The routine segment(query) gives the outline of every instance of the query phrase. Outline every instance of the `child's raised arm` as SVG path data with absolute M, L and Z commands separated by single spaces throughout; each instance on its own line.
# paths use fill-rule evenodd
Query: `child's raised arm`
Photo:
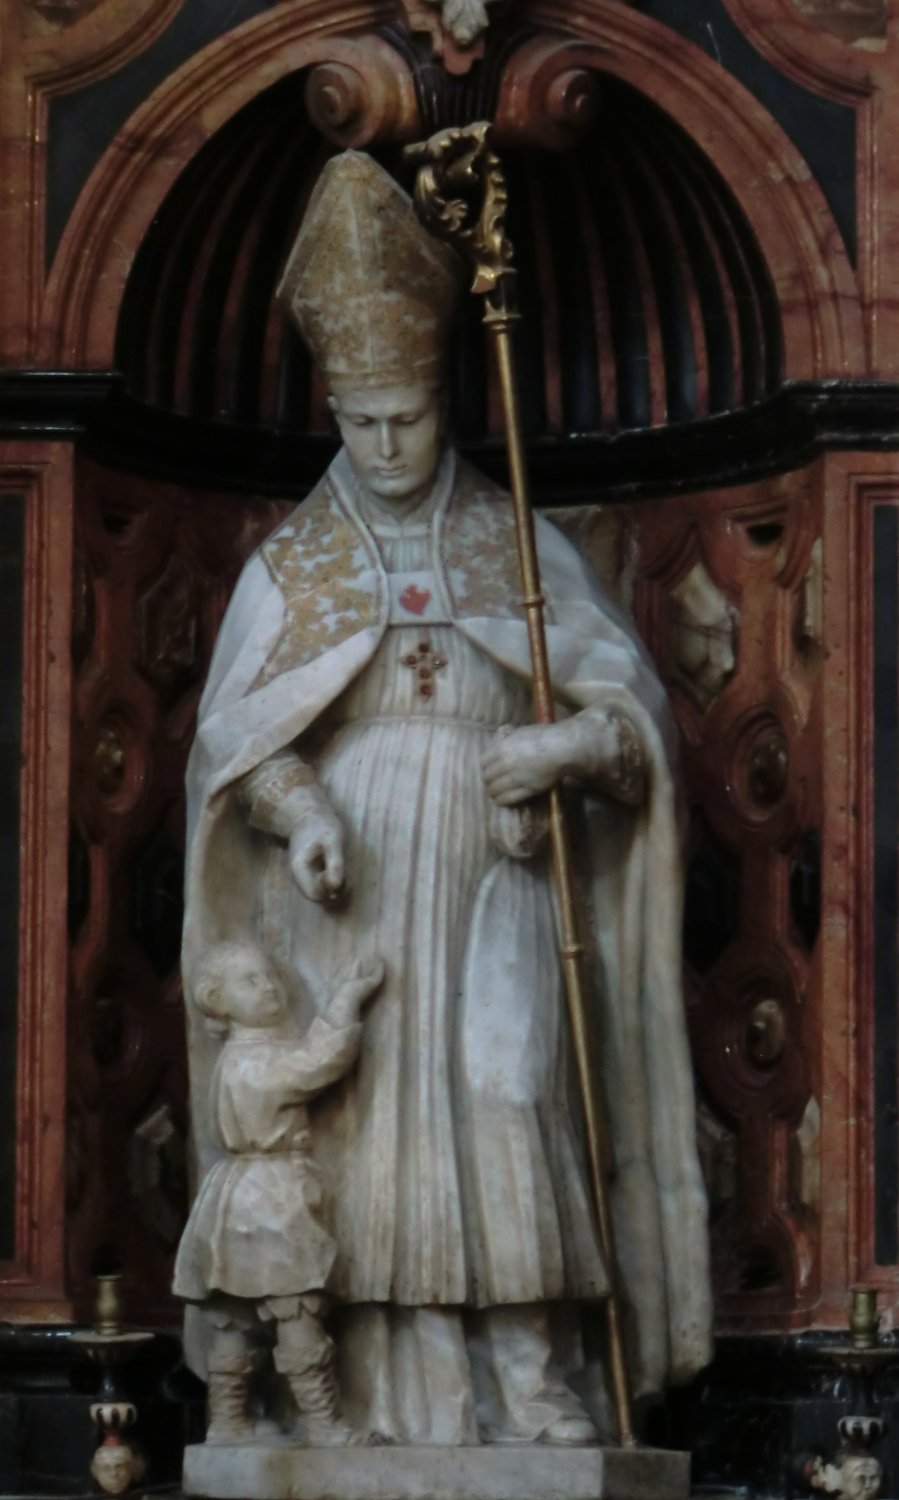
M 339 985 L 326 1010 L 325 1018 L 332 1026 L 341 1027 L 358 1023 L 363 1005 L 373 996 L 384 980 L 385 966 L 381 958 L 357 960 Z

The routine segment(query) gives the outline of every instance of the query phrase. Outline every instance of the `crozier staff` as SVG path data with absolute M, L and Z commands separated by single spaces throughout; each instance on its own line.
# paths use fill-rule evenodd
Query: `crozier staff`
M 615 1167 L 612 1195 L 639 1394 L 692 1374 L 710 1354 L 704 1196 L 695 1151 L 692 1087 L 679 988 L 680 869 L 671 764 L 675 742 L 663 691 L 631 628 L 554 526 L 536 523 L 559 723 L 531 725 L 528 647 L 509 498 L 456 457 L 445 432 L 444 359 L 458 277 L 451 257 L 419 227 L 409 200 L 369 158 L 348 152 L 324 169 L 280 290 L 326 377 L 344 446 L 320 484 L 246 565 L 222 625 L 190 762 L 186 959 L 224 937 L 254 939 L 292 968 L 321 1007 L 336 976 L 361 956 L 384 954 L 388 977 L 364 1038 L 358 1068 L 310 1113 L 337 1256 L 330 1291 L 342 1310 L 335 1328 L 347 1414 L 361 1427 L 410 1443 L 514 1439 L 573 1444 L 593 1441 L 606 1418 L 598 1370 L 584 1364 L 576 1305 L 600 1302 L 609 1285 L 592 1218 L 563 1008 L 547 854 L 532 799 L 566 777 L 580 787 L 584 858 L 599 948 L 593 1000 L 600 1025 Z M 199 1026 L 191 1034 L 194 1128 L 202 1153 L 215 1151 L 206 1102 L 209 1059 Z

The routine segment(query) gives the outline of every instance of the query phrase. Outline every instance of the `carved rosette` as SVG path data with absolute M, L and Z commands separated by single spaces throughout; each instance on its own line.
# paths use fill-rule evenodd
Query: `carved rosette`
M 588 64 L 594 50 L 585 45 L 539 35 L 515 50 L 504 70 L 495 117 L 493 137 L 497 146 L 534 146 L 540 149 L 564 150 L 576 144 L 595 120 L 600 102 L 600 85 L 596 74 Z
M 379 143 L 412 141 L 421 133 L 420 121 L 413 80 L 407 66 L 398 53 L 375 37 L 363 42 L 335 40 L 329 47 L 330 56 L 311 69 L 306 82 L 305 103 L 311 121 L 326 138 L 343 149 L 358 149 Z

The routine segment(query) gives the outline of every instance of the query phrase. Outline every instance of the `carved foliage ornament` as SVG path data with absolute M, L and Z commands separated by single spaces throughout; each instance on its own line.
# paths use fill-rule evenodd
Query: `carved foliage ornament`
M 441 7 L 441 16 L 443 27 L 450 34 L 457 45 L 463 48 L 468 47 L 487 29 L 489 22 L 487 7 L 494 0 L 426 0 L 429 5 Z
M 435 54 L 442 57 L 447 70 L 454 73 L 464 73 L 483 52 L 483 36 L 492 18 L 488 8 L 497 6 L 499 0 L 404 0 L 403 8 L 411 31 L 426 31 L 430 34 Z

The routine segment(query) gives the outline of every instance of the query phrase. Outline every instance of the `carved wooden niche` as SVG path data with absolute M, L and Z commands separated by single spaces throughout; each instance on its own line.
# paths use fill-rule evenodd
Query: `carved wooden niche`
M 821 920 L 822 785 L 820 676 L 824 649 L 821 612 L 822 548 L 819 508 L 808 475 L 793 475 L 752 487 L 560 514 L 560 518 L 634 615 L 667 686 L 682 734 L 684 779 L 690 812 L 685 923 L 685 988 L 698 1087 L 698 1139 L 710 1197 L 716 1302 L 721 1326 L 773 1327 L 814 1308 L 820 1289 L 821 1181 L 817 944 Z
M 765 401 L 783 379 L 786 337 L 776 284 L 738 194 L 681 126 L 630 83 L 604 74 L 597 97 L 558 38 L 525 41 L 492 100 L 506 143 L 523 312 L 520 350 L 525 419 L 539 497 L 580 541 L 636 618 L 669 688 L 684 738 L 684 767 L 691 811 L 686 932 L 687 988 L 700 1091 L 700 1139 L 711 1191 L 718 1302 L 727 1321 L 779 1326 L 811 1312 L 820 1288 L 822 1080 L 816 1004 L 821 927 L 822 549 L 819 497 L 805 475 L 744 488 L 583 510 L 616 446 L 605 439 L 696 423 Z M 377 148 L 400 171 L 396 143 L 421 129 L 419 93 L 385 94 L 388 44 L 353 37 L 307 72 L 304 95 L 294 74 L 267 88 L 205 143 L 172 186 L 135 256 L 118 319 L 117 351 L 134 417 L 152 416 L 151 432 L 191 431 L 200 452 L 221 442 L 259 482 L 239 493 L 140 480 L 85 460 L 79 469 L 75 703 L 72 794 L 72 967 L 68 1240 L 71 1283 L 83 1304 L 92 1272 L 113 1261 L 136 1273 L 147 1319 L 176 1314 L 168 1296 L 171 1257 L 184 1207 L 186 1084 L 178 972 L 184 766 L 199 692 L 219 620 L 241 562 L 326 462 L 330 439 L 324 387 L 271 301 L 281 264 L 329 147 L 314 121 L 340 144 L 362 144 L 386 129 L 395 145 Z M 475 305 L 460 316 L 453 388 L 456 431 L 477 462 L 498 465 L 499 408 Z M 425 1 L 409 8 L 431 30 L 438 10 Z M 534 150 L 533 119 L 557 151 Z M 444 6 L 443 59 L 451 54 Z

